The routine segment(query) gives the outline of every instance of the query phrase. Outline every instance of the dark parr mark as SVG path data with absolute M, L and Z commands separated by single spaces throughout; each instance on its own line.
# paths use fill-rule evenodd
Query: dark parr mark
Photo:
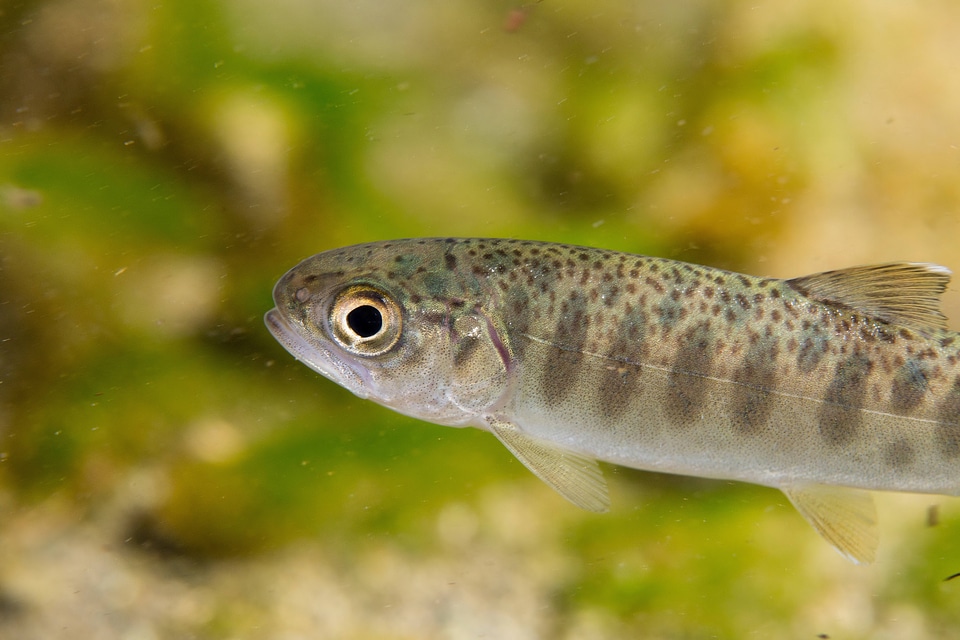
M 797 364 L 799 371 L 803 374 L 808 374 L 813 372 L 817 368 L 828 349 L 828 336 L 819 333 L 815 333 L 804 338 L 800 345 L 797 357 Z
M 731 403 L 731 413 L 736 429 L 747 436 L 759 433 L 768 422 L 772 411 L 771 393 L 776 383 L 776 358 L 777 346 L 774 340 L 768 339 L 755 342 L 748 350 L 740 367 L 736 369 L 733 375 L 734 382 Z
M 839 446 L 847 443 L 854 438 L 863 425 L 862 409 L 867 392 L 867 381 L 873 366 L 872 361 L 861 355 L 854 355 L 841 362 L 836 368 L 833 378 L 826 391 L 821 408 L 818 413 L 818 423 L 821 436 L 830 445 Z
M 645 340 L 648 320 L 646 314 L 640 309 L 632 309 L 614 327 L 616 337 L 607 353 L 604 372 L 599 377 L 599 386 L 597 390 L 597 399 L 605 414 L 612 422 L 622 417 L 629 407 L 633 398 L 640 392 L 642 365 L 646 355 L 647 347 Z
M 665 334 L 669 333 L 687 313 L 683 303 L 679 299 L 679 294 L 677 298 L 667 297 L 662 298 L 657 308 L 658 312 L 658 321 L 662 328 Z
M 884 450 L 884 459 L 886 464 L 894 468 L 902 468 L 911 464 L 915 459 L 915 453 L 913 447 L 903 439 L 895 442 L 887 444 Z
M 666 409 L 668 417 L 678 426 L 687 426 L 700 415 L 707 388 L 706 377 L 711 371 L 716 350 L 712 348 L 711 334 L 708 322 L 701 322 L 685 332 L 679 339 L 680 344 L 667 381 Z
M 457 261 L 457 257 L 450 253 L 444 254 L 444 258 L 446 269 L 452 271 L 456 269 Z
M 579 372 L 584 359 L 584 348 L 588 338 L 589 322 L 586 297 L 579 291 L 574 291 L 560 304 L 558 321 L 551 340 L 552 347 L 546 360 L 541 384 L 546 400 L 551 403 L 558 403 L 565 399 L 569 391 L 577 384 Z
M 530 342 L 529 334 L 532 317 L 532 310 L 529 296 L 523 287 L 516 286 L 509 289 L 506 295 L 505 313 L 504 317 L 507 330 L 506 335 L 512 351 L 512 356 L 515 361 L 522 361 L 526 348 Z
M 893 410 L 897 413 L 908 413 L 917 407 L 921 402 L 928 389 L 928 382 L 926 374 L 922 366 L 914 360 L 909 360 L 897 370 L 892 385 L 890 399 Z
M 944 458 L 951 459 L 960 457 L 960 376 L 958 376 L 944 398 L 938 403 L 936 416 L 938 422 L 936 434 L 937 443 L 941 454 Z

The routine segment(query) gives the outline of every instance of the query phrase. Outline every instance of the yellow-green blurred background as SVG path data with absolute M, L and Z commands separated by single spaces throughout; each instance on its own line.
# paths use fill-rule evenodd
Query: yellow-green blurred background
M 486 433 L 426 425 L 359 400 L 298 364 L 274 342 L 261 323 L 275 279 L 303 257 L 341 244 L 426 234 L 508 236 L 586 244 L 783 277 L 870 261 L 923 260 L 960 268 L 960 4 L 950 0 L 917 3 L 869 0 L 693 1 L 322 0 L 4 0 L 0 6 L 0 638 L 245 639 L 960 638 L 960 581 L 943 581 L 960 570 L 960 508 L 950 497 L 880 496 L 882 547 L 877 564 L 852 566 L 821 541 L 773 489 L 608 468 L 615 509 L 605 516 L 579 512 L 537 481 Z M 960 321 L 960 296 L 950 290 L 945 311 Z

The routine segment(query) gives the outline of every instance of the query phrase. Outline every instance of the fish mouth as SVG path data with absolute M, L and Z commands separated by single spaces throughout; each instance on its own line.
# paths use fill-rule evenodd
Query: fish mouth
M 277 341 L 295 358 L 316 372 L 351 391 L 361 399 L 369 396 L 368 386 L 362 376 L 350 367 L 332 351 L 319 344 L 310 343 L 297 329 L 292 326 L 279 309 L 273 308 L 265 314 L 264 321 L 268 329 Z

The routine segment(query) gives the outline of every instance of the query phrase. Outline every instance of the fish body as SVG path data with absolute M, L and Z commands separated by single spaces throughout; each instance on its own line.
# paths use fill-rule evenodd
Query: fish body
M 937 305 L 951 272 L 934 264 L 900 263 L 854 268 L 786 280 L 756 277 L 664 259 L 575 246 L 521 240 L 429 238 L 372 243 L 328 251 L 304 260 L 278 281 L 266 323 L 273 334 L 297 359 L 356 394 L 412 416 L 443 425 L 476 427 L 490 431 L 535 474 L 578 506 L 598 512 L 608 509 L 607 491 L 597 460 L 639 469 L 750 482 L 781 489 L 804 516 L 840 552 L 857 562 L 872 561 L 877 543 L 876 517 L 867 489 L 960 495 L 960 334 L 948 330 Z

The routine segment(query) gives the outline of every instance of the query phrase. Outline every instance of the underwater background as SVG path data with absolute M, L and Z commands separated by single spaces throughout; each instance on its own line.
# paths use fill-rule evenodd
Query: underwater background
M 875 565 L 856 568 L 823 543 L 775 489 L 655 474 L 605 466 L 614 504 L 604 516 L 578 511 L 530 474 L 488 433 L 428 425 L 360 400 L 294 361 L 262 325 L 274 282 L 302 258 L 332 247 L 379 239 L 419 236 L 500 236 L 584 244 L 781 277 L 871 262 L 914 260 L 960 268 L 960 4 L 806 0 L 710 2 L 375 0 L 7 0 L 0 5 L 0 639 L 439 639 L 960 638 L 960 559 L 960 500 L 938 496 L 878 495 L 882 547 Z M 960 293 L 950 288 L 943 309 L 960 330 Z

